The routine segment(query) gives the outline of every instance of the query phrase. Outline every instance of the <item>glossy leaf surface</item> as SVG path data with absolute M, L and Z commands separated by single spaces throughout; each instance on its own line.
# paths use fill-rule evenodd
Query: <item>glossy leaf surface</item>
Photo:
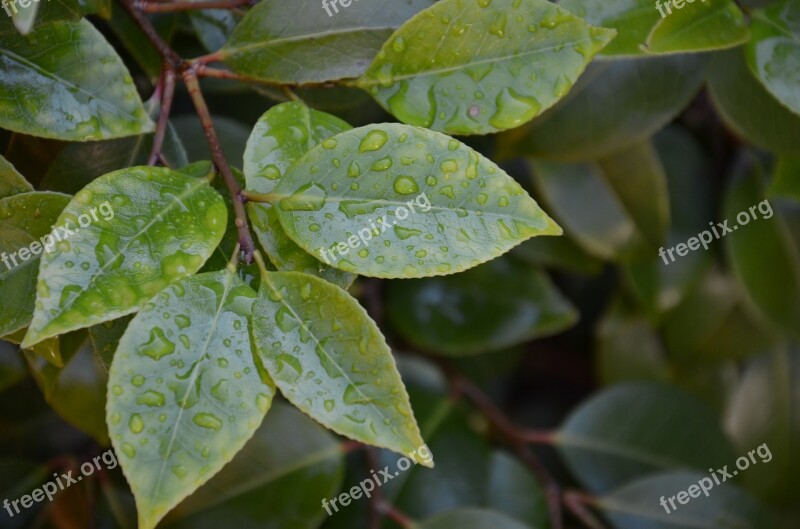
M 438 133 L 406 125 L 385 124 L 367 126 L 342 133 L 313 148 L 292 167 L 273 192 L 281 222 L 289 236 L 309 253 L 320 256 L 339 269 L 376 277 L 397 277 L 412 278 L 455 273 L 475 266 L 505 252 L 528 238 L 539 235 L 559 235 L 561 231 L 516 182 L 490 161 L 458 141 Z
M 319 82 L 357 76 L 361 74 L 393 31 L 414 14 L 432 4 L 434 0 L 376 0 L 352 4 L 347 8 L 334 2 L 323 4 L 328 6 L 328 12 L 315 0 L 297 0 L 290 2 L 279 0 L 267 0 L 256 5 L 237 26 L 222 50 L 222 58 L 236 71 L 257 78 L 286 83 L 301 83 Z
M 57 220 L 58 232 L 67 239 L 56 243 L 54 250 L 43 255 L 37 289 L 37 303 L 32 323 L 23 345 L 27 347 L 48 337 L 111 320 L 134 312 L 171 282 L 190 275 L 199 269 L 222 238 L 227 214 L 222 198 L 203 180 L 194 179 L 167 169 L 140 167 L 113 172 L 95 180 L 77 194 Z M 90 214 L 94 207 L 96 218 Z
M 354 298 L 339 288 L 317 277 L 293 272 L 274 272 L 263 277 L 258 299 L 253 308 L 253 335 L 256 347 L 266 369 L 283 395 L 306 414 L 336 432 L 361 442 L 390 449 L 404 455 L 410 454 L 424 444 L 390 350 L 376 325 Z M 432 461 L 420 462 L 432 467 Z
M 415 346 L 447 356 L 463 356 L 504 349 L 533 339 L 557 333 L 571 326 L 577 320 L 577 314 L 569 302 L 554 286 L 546 273 L 509 258 L 502 257 L 461 274 L 409 282 L 405 281 L 391 283 L 387 295 L 388 317 L 396 329 Z
M 120 137 L 148 132 L 153 125 L 146 113 L 129 74 L 118 55 L 99 32 L 86 19 L 76 22 L 56 22 L 43 27 L 22 38 L 18 35 L 0 34 L 0 127 L 36 136 L 73 141 L 82 141 Z
M 248 140 L 244 155 L 244 172 L 248 190 L 264 193 L 272 192 L 293 163 L 314 146 L 327 138 L 351 128 L 347 123 L 330 114 L 314 110 L 299 102 L 290 102 L 277 105 L 265 113 L 256 124 Z M 276 208 L 269 204 L 252 202 L 248 205 L 249 215 L 259 241 L 273 263 L 279 270 L 303 272 L 319 276 L 343 288 L 349 287 L 355 278 L 354 274 L 341 271 L 323 264 L 319 259 L 303 250 L 287 236 L 280 222 Z
M 164 290 L 133 319 L 120 342 L 109 373 L 108 401 L 106 418 L 114 447 L 137 502 L 140 529 L 153 529 L 164 515 L 213 476 L 237 454 L 260 426 L 274 395 L 274 388 L 255 359 L 248 328 L 255 293 L 230 270 L 185 278 Z
M 630 383 L 615 386 L 596 395 L 571 414 L 555 437 L 555 444 L 570 468 L 587 489 L 601 495 L 632 480 L 654 472 L 691 468 L 703 471 L 710 466 L 720 468 L 734 459 L 731 447 L 712 412 L 690 396 L 670 387 L 654 384 Z M 677 431 L 691 431 L 692 435 L 673 435 Z
M 484 134 L 516 127 L 532 119 L 566 95 L 593 56 L 614 38 L 615 31 L 590 26 L 564 9 L 545 0 L 496 0 L 489 2 L 470 0 L 442 0 L 410 20 L 391 36 L 369 68 L 358 81 L 358 86 L 370 92 L 376 100 L 402 122 L 452 134 Z

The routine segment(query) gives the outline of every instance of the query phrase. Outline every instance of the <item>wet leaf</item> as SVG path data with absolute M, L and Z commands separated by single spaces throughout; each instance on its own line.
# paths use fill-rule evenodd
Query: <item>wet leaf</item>
M 106 418 L 114 448 L 136 499 L 140 529 L 153 529 L 163 516 L 230 462 L 260 426 L 274 396 L 274 388 L 255 359 L 248 331 L 248 320 L 256 294 L 237 278 L 233 269 L 185 278 L 165 289 L 132 320 L 121 340 L 110 369 Z
M 741 529 L 777 529 L 774 521 L 753 498 L 731 483 L 726 483 L 719 486 L 714 485 L 706 497 L 697 485 L 701 479 L 712 480 L 703 468 L 703 473 L 683 472 L 661 473 L 639 479 L 597 499 L 592 504 L 608 518 L 616 529 L 685 529 L 689 527 L 700 529 L 736 528 Z M 690 497 L 686 505 L 673 501 L 677 509 L 673 510 L 668 502 L 667 498 L 687 489 L 693 485 L 697 487 L 698 498 Z M 668 514 L 658 500 L 663 496 L 669 510 Z
M 347 123 L 330 114 L 310 109 L 301 102 L 288 102 L 273 107 L 262 116 L 256 124 L 248 140 L 244 155 L 244 172 L 248 190 L 264 193 L 272 192 L 293 163 L 318 143 L 336 134 L 352 129 Z M 355 279 L 355 275 L 327 266 L 301 248 L 287 236 L 280 222 L 276 208 L 269 204 L 252 202 L 248 205 L 249 215 L 255 232 L 270 260 L 279 270 L 301 272 L 319 276 L 345 289 L 349 287 Z
M 309 253 L 320 256 L 337 268 L 369 276 L 413 278 L 454 273 L 470 268 L 504 253 L 526 239 L 540 235 L 558 235 L 562 231 L 538 206 L 518 184 L 488 159 L 456 140 L 435 132 L 400 124 L 382 124 L 354 129 L 325 140 L 302 157 L 279 183 L 273 193 L 281 223 L 290 237 Z
M 118 55 L 99 32 L 86 19 L 78 22 L 56 22 L 38 29 L 27 36 L 0 34 L 0 127 L 35 136 L 73 141 L 82 141 L 113 138 L 149 132 L 153 126 L 133 85 L 133 81 Z
M 800 4 L 795 0 L 784 0 L 766 8 L 757 10 L 752 15 L 751 29 L 753 36 L 744 48 L 749 68 L 759 82 L 782 104 L 796 114 L 800 114 Z
M 704 81 L 707 58 L 703 55 L 679 55 L 673 56 L 595 62 L 590 65 L 573 90 L 558 104 L 528 125 L 503 135 L 500 145 L 501 156 L 525 156 L 564 161 L 582 161 L 609 155 L 647 139 L 678 115 L 689 103 Z
M 655 472 L 682 469 L 695 469 L 703 471 L 710 466 L 720 468 L 734 460 L 733 451 L 715 415 L 694 398 L 671 387 L 650 383 L 628 383 L 614 386 L 597 394 L 571 414 L 555 436 L 554 443 L 573 473 L 586 488 L 596 494 L 605 493 L 632 480 Z M 673 435 L 677 431 L 692 432 L 692 435 Z
M 38 270 L 43 247 L 41 239 L 49 234 L 59 215 L 69 201 L 69 196 L 55 193 L 41 192 L 23 193 L 0 199 L 0 233 L 4 234 L 0 242 L 0 299 L 4 300 L 0 306 L 0 337 L 26 328 L 30 324 L 34 308 Z M 49 360 L 56 358 L 48 355 Z
M 206 182 L 164 168 L 138 167 L 113 172 L 95 180 L 76 195 L 59 218 L 56 227 L 64 240 L 56 243 L 53 251 L 44 254 L 40 267 L 36 306 L 32 323 L 23 345 L 27 347 L 49 337 L 111 320 L 135 312 L 157 293 L 174 281 L 195 273 L 208 258 L 223 236 L 227 214 L 222 198 Z
M 215 529 L 226 526 L 234 518 L 239 520 L 246 516 L 248 525 L 238 525 L 245 528 L 278 529 L 316 527 L 326 512 L 320 508 L 320 498 L 333 498 L 341 488 L 344 466 L 344 452 L 338 439 L 319 425 L 295 409 L 281 402 L 274 402 L 264 422 L 253 437 L 228 465 L 189 498 L 182 502 L 165 521 L 165 526 L 177 529 Z
M 269 0 L 256 4 L 237 26 L 221 51 L 223 59 L 233 70 L 258 78 L 282 83 L 299 84 L 325 81 L 357 76 L 361 74 L 393 31 L 414 14 L 432 4 L 434 0 L 374 0 L 353 4 L 346 8 L 339 4 L 337 8 L 327 2 L 329 13 L 317 1 L 305 0 L 287 2 L 280 0 Z
M 577 321 L 577 312 L 567 299 L 556 289 L 546 273 L 506 257 L 502 257 L 461 274 L 415 281 L 398 281 L 391 283 L 387 295 L 387 314 L 394 327 L 415 346 L 446 356 L 464 356 L 499 350 L 563 331 Z M 502 283 L 496 280 L 502 276 Z
M 0 156 L 0 199 L 17 194 L 33 191 L 33 188 L 22 175 L 18 173 L 11 163 L 7 161 L 4 157 Z
M 370 92 L 376 100 L 402 122 L 454 134 L 484 134 L 516 127 L 532 119 L 566 95 L 588 63 L 616 35 L 615 31 L 590 26 L 560 7 L 544 0 L 495 0 L 489 3 L 470 0 L 442 0 L 407 22 L 391 36 L 369 68 L 358 81 L 358 86 Z
M 387 448 L 407 456 L 424 444 L 408 400 L 407 394 L 386 341 L 375 324 L 356 300 L 343 290 L 317 277 L 294 272 L 271 272 L 264 275 L 257 300 L 253 308 L 253 336 L 258 353 L 271 377 L 286 398 L 310 417 L 340 434 L 371 445 Z M 432 461 L 419 461 L 424 465 L 433 466 Z
M 800 135 L 800 116 L 792 113 L 760 83 L 747 65 L 743 49 L 735 49 L 715 54 L 710 62 L 709 75 L 709 92 L 714 105 L 724 122 L 738 134 L 757 146 L 776 153 L 792 156 L 800 155 L 800 144 L 797 140 Z

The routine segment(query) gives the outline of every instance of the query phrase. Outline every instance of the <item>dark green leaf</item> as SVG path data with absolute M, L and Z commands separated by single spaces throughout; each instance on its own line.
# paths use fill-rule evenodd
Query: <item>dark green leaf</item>
M 353 4 L 346 8 L 338 4 L 339 12 L 334 14 L 332 2 L 321 3 L 309 0 L 289 2 L 282 0 L 268 0 L 257 3 L 237 26 L 221 51 L 223 59 L 236 71 L 258 78 L 284 83 L 299 84 L 325 81 L 357 76 L 361 74 L 393 31 L 414 14 L 432 4 L 434 0 L 374 0 Z M 329 12 L 325 11 L 324 5 L 328 5 Z
M 578 318 L 576 310 L 555 287 L 545 273 L 508 258 L 500 258 L 463 273 L 451 276 L 413 281 L 398 281 L 391 283 L 387 295 L 387 313 L 394 327 L 415 346 L 447 356 L 463 356 L 501 350 L 537 338 L 560 332 L 574 324 Z
M 488 510 L 469 508 L 465 508 L 444 513 L 423 521 L 415 526 L 421 529 L 451 529 L 455 527 L 462 529 L 536 529 L 525 525 L 505 515 L 498 512 Z
M 613 39 L 615 31 L 590 26 L 560 7 L 544 0 L 495 0 L 491 3 L 468 0 L 441 0 L 406 23 L 391 36 L 369 68 L 358 81 L 358 86 L 370 92 L 376 100 L 402 122 L 454 134 L 484 134 L 516 127 L 532 119 L 566 95 L 593 56 Z
M 11 163 L 7 161 L 4 157 L 0 156 L 0 199 L 17 194 L 33 191 L 33 187 L 27 181 L 23 176 L 18 173 Z
M 527 126 L 504 136 L 500 144 L 504 156 L 534 156 L 538 158 L 571 161 L 579 161 L 601 157 L 631 146 L 648 138 L 670 121 L 685 107 L 697 92 L 704 79 L 706 60 L 704 55 L 646 58 L 631 60 L 605 61 L 592 64 L 573 90 L 557 105 Z
M 570 468 L 583 485 L 593 493 L 602 494 L 636 479 L 655 472 L 689 468 L 703 470 L 709 467 L 720 468 L 734 460 L 732 449 L 721 429 L 718 418 L 708 409 L 689 395 L 666 386 L 648 383 L 626 383 L 602 391 L 571 414 L 553 440 Z M 691 435 L 674 435 L 678 431 L 691 432 Z
M 149 132 L 153 126 L 133 85 L 133 81 L 118 55 L 99 32 L 86 19 L 78 22 L 56 22 L 38 29 L 26 37 L 16 35 L 0 34 L 0 127 L 36 136 L 73 141 L 82 141 L 113 138 Z

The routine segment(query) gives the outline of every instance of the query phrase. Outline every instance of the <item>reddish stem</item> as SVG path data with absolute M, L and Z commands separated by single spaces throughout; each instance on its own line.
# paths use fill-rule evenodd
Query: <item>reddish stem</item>
M 150 155 L 146 165 L 154 165 L 158 160 L 163 159 L 162 150 L 174 95 L 176 76 L 174 71 L 165 62 L 161 77 L 160 88 L 162 90 L 161 97 L 161 106 L 156 130 Z
M 594 503 L 595 499 L 581 492 L 575 491 L 566 491 L 563 496 L 563 503 L 571 513 L 590 529 L 606 529 L 605 527 L 589 509 L 586 505 Z

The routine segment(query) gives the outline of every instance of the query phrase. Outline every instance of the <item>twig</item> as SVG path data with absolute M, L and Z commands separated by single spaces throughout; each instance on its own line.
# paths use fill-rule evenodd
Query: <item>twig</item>
M 573 515 L 584 523 L 589 529 L 605 529 L 605 527 L 586 506 L 587 503 L 594 503 L 594 499 L 581 492 L 575 491 L 566 491 L 563 496 L 564 505 L 568 508 Z
M 208 0 L 210 1 L 186 2 L 175 2 L 145 1 L 135 2 L 134 7 L 138 10 L 145 13 L 160 13 L 207 9 L 232 9 L 244 6 L 251 6 L 256 4 L 258 0 Z
M 163 159 L 162 150 L 174 95 L 176 75 L 174 71 L 165 62 L 159 85 L 161 91 L 159 117 L 149 158 L 146 165 L 154 165 L 159 159 Z
M 235 224 L 239 233 L 239 241 L 243 254 L 244 261 L 248 264 L 252 263 L 255 246 L 250 233 L 241 189 L 234 177 L 224 155 L 207 106 L 200 89 L 198 80 L 193 69 L 189 68 L 183 71 L 181 75 L 199 118 L 210 148 L 213 162 L 222 175 L 232 199 L 236 219 Z

